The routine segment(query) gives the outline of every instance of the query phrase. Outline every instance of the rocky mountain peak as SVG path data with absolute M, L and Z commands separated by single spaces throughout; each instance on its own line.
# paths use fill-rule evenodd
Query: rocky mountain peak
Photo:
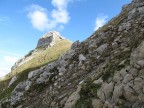
M 55 31 L 51 31 L 49 32 L 43 36 L 38 40 L 37 47 L 50 47 L 54 45 L 55 43 L 56 42 L 65 38 L 61 36 L 59 32 Z
M 68 45 L 69 47 L 69 42 L 71 46 L 71 42 L 60 35 L 60 33 L 56 31 L 51 31 L 47 33 L 41 37 L 38 41 L 36 48 L 28 52 L 28 54 L 27 54 L 22 58 L 20 59 L 12 66 L 11 71 L 15 70 L 18 67 L 28 62 L 34 58 L 37 54 L 42 53 L 42 52 L 48 50 L 46 49 L 51 48 L 56 45 L 61 43 L 66 42 L 65 45 L 66 46 Z M 61 46 L 62 48 L 60 49 L 63 49 L 63 46 Z

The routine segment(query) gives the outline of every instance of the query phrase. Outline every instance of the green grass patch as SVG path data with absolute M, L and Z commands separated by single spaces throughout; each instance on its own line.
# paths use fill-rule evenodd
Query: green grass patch
M 100 87 L 100 85 L 94 84 L 92 80 L 91 79 L 87 79 L 85 83 L 83 84 L 80 93 L 79 91 L 80 97 L 80 98 L 77 102 L 75 106 L 75 108 L 92 108 L 92 98 L 98 98 L 97 95 L 97 91 Z

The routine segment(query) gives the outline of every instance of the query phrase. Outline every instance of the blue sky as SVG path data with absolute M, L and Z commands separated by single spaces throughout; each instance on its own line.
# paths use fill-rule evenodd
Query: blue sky
M 131 2 L 131 0 L 0 0 L 0 41 L 1 39 L 0 46 L 0 77 L 11 71 L 10 70 L 11 66 L 15 63 L 15 61 L 22 57 L 29 51 L 35 48 L 38 40 L 40 37 L 49 31 L 54 30 L 58 31 L 62 34 L 61 35 L 73 41 L 79 40 L 82 41 L 86 39 L 88 37 L 97 29 L 108 21 L 113 17 L 119 14 L 123 5 Z

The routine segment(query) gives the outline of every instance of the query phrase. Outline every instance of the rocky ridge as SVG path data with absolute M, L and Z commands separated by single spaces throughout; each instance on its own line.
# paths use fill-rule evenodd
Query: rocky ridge
M 53 46 L 56 42 L 61 40 L 65 38 L 61 36 L 59 32 L 53 31 L 52 31 L 48 33 L 44 35 L 44 36 L 40 38 L 38 42 L 37 47 L 47 47 L 45 48 Z
M 61 36 L 59 32 L 53 31 L 51 31 L 49 32 L 43 36 L 38 40 L 37 47 L 33 50 L 32 50 L 22 58 L 16 62 L 14 66 L 12 66 L 11 71 L 15 70 L 15 69 L 23 64 L 28 62 L 29 61 L 36 55 L 40 52 L 41 52 L 53 46 L 58 42 L 62 40 L 67 40 L 65 38 Z
M 1 100 L 0 108 L 66 108 L 143 108 L 144 106 L 144 50 L 143 52 L 144 46 L 144 0 L 133 0 L 132 3 L 124 6 L 121 13 L 116 17 L 114 18 L 104 26 L 90 36 L 89 38 L 82 42 L 77 41 L 72 45 L 70 50 L 58 59 L 58 60 L 48 64 L 34 71 L 28 72 L 27 79 L 19 83 L 14 89 L 11 95 L 7 98 Z M 16 78 L 13 78 L 10 82 L 9 87 L 16 82 Z

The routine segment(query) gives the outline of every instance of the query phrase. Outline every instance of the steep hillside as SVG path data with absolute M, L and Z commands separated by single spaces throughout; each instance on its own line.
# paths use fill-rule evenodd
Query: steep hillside
M 26 75 L 20 75 L 26 78 L 20 81 L 20 76 L 16 76 L 8 83 L 9 87 L 2 91 L 0 96 L 1 104 L 1 108 L 143 108 L 144 106 L 144 41 L 144 0 L 133 0 L 132 3 L 124 6 L 120 14 L 94 33 L 89 38 L 82 42 L 78 42 L 73 43 L 70 50 L 69 50 L 57 60 L 53 62 L 47 64 L 43 66 L 38 69 L 32 71 L 28 70 Z M 10 95 L 4 95 L 7 91 Z
M 37 47 L 22 58 L 16 62 L 14 66 L 12 66 L 11 71 L 8 75 L 5 76 L 5 79 L 8 79 L 17 74 L 31 68 L 37 68 L 44 65 L 45 64 L 49 63 L 56 60 L 57 59 L 64 53 L 69 49 L 72 43 L 68 40 L 61 36 L 58 32 L 54 31 L 51 31 L 40 38 L 37 44 Z

